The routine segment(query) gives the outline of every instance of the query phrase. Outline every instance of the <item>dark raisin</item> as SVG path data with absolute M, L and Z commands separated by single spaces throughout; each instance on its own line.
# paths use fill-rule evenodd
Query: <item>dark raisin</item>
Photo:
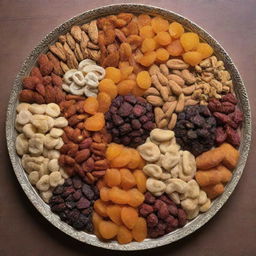
M 82 186 L 82 191 L 85 196 L 90 200 L 92 200 L 94 197 L 94 192 L 89 185 L 85 184 Z

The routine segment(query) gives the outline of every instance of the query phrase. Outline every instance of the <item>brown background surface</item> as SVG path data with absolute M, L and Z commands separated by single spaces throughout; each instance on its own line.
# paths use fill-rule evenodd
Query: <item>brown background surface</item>
M 226 255 L 245 256 L 256 255 L 256 175 L 255 171 L 256 159 L 254 155 L 256 150 L 256 143 L 252 142 L 250 153 L 244 173 L 236 189 L 228 201 L 216 216 L 202 228 L 193 234 L 182 240 L 170 245 L 144 252 L 114 252 L 92 247 L 76 241 L 57 230 L 39 214 L 26 197 L 18 183 L 11 166 L 6 148 L 5 133 L 5 114 L 12 83 L 24 59 L 40 40 L 55 27 L 71 17 L 89 9 L 113 3 L 119 3 L 119 1 L 103 0 L 63 0 L 0 0 L 0 100 L 1 104 L 0 115 L 1 119 L 0 174 L 0 256 L 58 256 L 81 255 L 85 256 L 98 255 L 164 255 L 173 255 L 222 256 Z M 253 128 L 255 123 L 255 112 L 256 106 L 255 102 L 256 70 L 256 19 L 255 15 L 256 5 L 256 0 L 224 0 L 160 0 L 152 1 L 133 1 L 135 2 L 156 5 L 176 12 L 190 19 L 200 25 L 219 41 L 228 52 L 240 71 L 248 91 L 252 112 Z

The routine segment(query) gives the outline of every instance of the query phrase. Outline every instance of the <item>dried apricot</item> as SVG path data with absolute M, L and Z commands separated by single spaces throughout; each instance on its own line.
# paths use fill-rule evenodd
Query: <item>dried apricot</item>
M 171 37 L 168 32 L 162 31 L 160 32 L 158 32 L 156 36 L 154 38 L 159 45 L 164 46 L 168 45 L 170 44 L 172 40 Z
M 121 225 L 122 225 L 121 215 L 121 211 L 122 207 L 118 205 L 109 205 L 107 208 L 107 213 L 109 218 L 116 224 L 120 226 Z
M 100 199 L 103 201 L 109 201 L 110 200 L 109 197 L 109 191 L 110 189 L 106 187 L 102 187 L 100 190 Z
M 113 143 L 112 143 L 108 145 L 105 155 L 106 155 L 107 160 L 111 161 L 112 160 L 118 156 L 119 156 L 124 146 L 119 144 Z
M 152 66 L 151 65 L 155 62 L 156 58 L 156 52 L 152 51 L 153 52 L 148 52 L 144 54 L 145 55 L 141 57 L 139 61 L 140 64 L 146 67 Z
M 133 175 L 130 171 L 131 170 L 125 169 L 127 168 L 122 168 L 121 170 L 120 168 L 121 182 L 121 188 L 125 189 L 126 190 L 130 189 L 136 185 L 136 181 Z
M 104 180 L 105 180 L 107 185 L 110 187 L 119 186 L 121 182 L 121 177 L 120 173 L 118 169 L 107 169 L 105 175 Z
M 169 58 L 169 53 L 166 49 L 162 48 L 160 48 L 156 50 L 156 60 L 159 62 L 166 62 Z
M 101 216 L 104 217 L 108 217 L 106 210 L 107 204 L 108 203 L 104 202 L 100 199 L 99 199 L 95 201 L 93 206 L 95 211 Z
M 132 156 L 130 151 L 129 149 L 124 147 L 119 155 L 111 161 L 110 166 L 116 168 L 120 168 L 126 166 L 130 161 Z
M 141 51 L 144 53 L 152 51 L 154 51 L 156 47 L 156 41 L 152 38 L 145 38 L 142 43 L 141 47 Z
M 90 114 L 92 115 L 96 113 L 98 109 L 99 105 L 97 99 L 94 97 L 88 97 L 84 102 L 84 110 L 85 112 Z
M 202 58 L 202 54 L 200 52 L 194 51 L 190 51 L 185 53 L 182 55 L 184 61 L 192 66 L 196 66 L 197 65 L 201 62 Z
M 105 78 L 107 78 L 111 79 L 114 83 L 118 83 L 121 79 L 121 71 L 118 69 L 114 67 L 107 67 L 105 70 L 106 73 Z
M 201 53 L 202 55 L 202 59 L 204 59 L 210 57 L 213 53 L 213 49 L 209 44 L 205 43 L 199 43 L 198 48 L 197 46 L 197 51 Z
M 126 43 L 121 43 L 120 48 L 119 46 L 120 60 L 123 61 L 128 60 L 132 53 L 132 50 L 130 44 Z
M 130 196 L 128 192 L 117 187 L 112 187 L 109 192 L 109 197 L 112 202 L 118 204 L 127 204 L 130 200 Z
M 126 244 L 131 242 L 133 238 L 132 233 L 131 235 L 131 231 L 129 231 L 126 227 L 122 225 L 123 226 L 119 226 L 119 229 L 117 235 L 117 241 L 121 244 Z
M 130 94 L 132 90 L 135 85 L 135 81 L 133 80 L 125 80 L 121 81 L 117 86 L 119 96 L 120 95 L 126 95 Z
M 99 223 L 99 232 L 101 236 L 105 239 L 111 239 L 115 237 L 117 235 L 118 231 L 118 226 L 114 223 L 111 221 L 104 221 L 104 220 Z
M 139 28 L 140 28 L 147 25 L 151 25 L 151 17 L 149 15 L 145 14 L 140 14 L 137 18 L 137 20 Z
M 185 34 L 184 32 L 180 38 L 180 42 L 185 51 L 187 51 L 196 50 L 199 44 L 199 37 L 196 33 L 190 32 L 186 32 Z
M 163 31 L 167 31 L 169 27 L 169 22 L 161 17 L 157 16 L 158 17 L 154 17 L 151 21 L 151 24 L 154 32 L 157 33 Z
M 129 200 L 128 204 L 133 207 L 137 207 L 143 203 L 145 198 L 144 196 L 138 189 L 134 188 L 132 190 L 131 188 L 128 192 L 130 195 L 130 202 Z
M 147 224 L 145 219 L 141 217 L 139 217 L 137 221 L 137 222 L 133 228 L 131 232 L 132 232 L 133 237 L 135 241 L 140 242 L 142 242 L 147 236 Z
M 142 96 L 146 90 L 141 89 L 137 84 L 133 87 L 133 88 L 131 93 L 136 96 Z M 136 75 L 135 78 L 136 80 Z
M 139 166 L 138 164 L 138 169 L 141 169 L 142 170 L 146 163 L 146 161 L 142 158 L 141 158 Z
M 89 131 L 98 131 L 102 130 L 105 125 L 105 121 L 103 113 L 96 113 L 96 114 L 86 119 L 84 123 L 84 128 Z
M 128 165 L 126 166 L 130 169 L 136 169 L 138 166 L 140 162 L 141 157 L 140 155 L 136 149 L 130 148 L 131 154 L 132 152 L 132 157 Z
M 134 69 L 134 67 L 130 66 L 126 66 L 128 67 L 122 67 L 120 68 L 121 74 L 121 79 L 123 80 L 128 79 L 129 75 L 132 74 L 132 73 Z
M 181 36 L 184 32 L 184 28 L 180 23 L 176 22 L 172 22 L 169 27 L 169 32 L 172 38 L 173 38 L 177 39 L 181 37 Z
M 107 78 L 102 80 L 101 80 L 98 87 L 99 91 L 100 92 L 104 92 L 108 94 L 111 98 L 112 99 L 114 99 L 117 95 L 117 87 L 113 81 L 114 80 L 108 79 Z
M 155 34 L 151 26 L 149 25 L 145 26 L 144 26 L 140 28 L 140 36 L 145 39 L 146 38 L 152 38 L 156 35 Z
M 92 221 L 94 228 L 94 233 L 98 238 L 102 238 L 99 232 L 99 223 L 103 220 L 99 214 L 98 214 L 94 211 L 93 210 L 92 217 Z
M 148 89 L 151 85 L 151 78 L 148 72 L 149 71 L 142 71 L 138 73 L 136 79 L 137 85 L 142 89 Z
M 104 187 L 106 186 L 106 184 L 104 180 L 103 179 L 99 179 L 101 180 L 98 180 L 96 185 L 98 189 L 99 190 Z
M 142 193 L 145 193 L 146 191 L 146 182 L 147 178 L 143 171 L 141 170 L 135 170 L 133 173 L 133 174 L 135 178 L 138 190 Z
M 111 104 L 111 99 L 110 95 L 105 92 L 100 92 L 99 94 L 98 92 L 97 98 L 99 105 L 98 112 L 100 112 L 104 113 L 108 111 Z
M 138 220 L 138 213 L 134 208 L 127 206 L 129 207 L 123 207 L 121 211 L 121 218 L 126 227 L 130 229 L 134 229 L 133 228 L 136 224 Z
M 180 56 L 183 52 L 184 50 L 180 42 L 180 40 L 175 40 L 171 42 L 172 43 L 168 45 L 166 49 L 167 49 L 167 50 L 171 56 Z

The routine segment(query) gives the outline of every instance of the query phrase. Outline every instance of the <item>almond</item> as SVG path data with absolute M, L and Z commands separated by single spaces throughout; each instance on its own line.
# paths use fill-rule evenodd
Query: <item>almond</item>
M 186 84 L 185 83 L 184 79 L 183 79 L 179 76 L 174 74 L 170 74 L 169 76 L 168 74 L 168 79 L 171 80 L 175 81 L 176 83 L 182 87 Z
M 66 36 L 67 41 L 66 39 L 66 41 L 70 47 L 70 48 L 74 50 L 75 49 L 75 45 L 76 43 L 74 39 L 70 33 L 67 33 Z
M 154 106 L 162 106 L 164 102 L 163 101 L 161 97 L 157 96 L 149 95 L 151 96 L 147 96 L 146 98 L 148 102 Z
M 79 151 L 78 151 L 76 155 L 75 160 L 77 163 L 81 163 L 85 161 L 89 158 L 90 154 L 90 153 L 89 149 L 84 149 Z
M 56 45 L 50 45 L 49 47 L 50 51 L 58 57 L 63 61 L 65 62 L 66 61 L 66 57 L 65 52 L 58 49 Z
M 168 129 L 172 130 L 175 126 L 177 121 L 177 114 L 175 113 L 173 113 L 170 120 L 168 125 Z

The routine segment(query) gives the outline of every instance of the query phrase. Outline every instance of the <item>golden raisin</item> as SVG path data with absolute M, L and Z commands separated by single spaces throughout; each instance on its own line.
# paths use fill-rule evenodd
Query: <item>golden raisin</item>
M 140 14 L 137 19 L 138 24 L 139 28 L 143 27 L 144 26 L 151 25 L 151 17 L 149 15 L 145 14 Z
M 151 78 L 148 72 L 149 71 L 142 71 L 138 73 L 137 76 L 136 81 L 138 86 L 142 89 L 148 89 L 151 85 Z
M 117 86 L 119 96 L 120 95 L 126 95 L 130 94 L 132 90 L 135 85 L 135 81 L 133 80 L 125 80 L 121 81 Z
M 194 51 L 190 51 L 185 53 L 182 55 L 184 61 L 192 66 L 196 66 L 197 65 L 201 62 L 202 58 L 202 54 L 200 52 Z
M 169 53 L 166 49 L 162 48 L 160 48 L 156 50 L 156 60 L 159 62 L 166 62 L 169 58 Z
M 185 32 L 187 33 L 183 33 L 180 38 L 180 42 L 186 52 L 187 51 L 196 50 L 199 44 L 199 37 L 196 33 L 190 32 Z
M 171 42 L 172 43 L 168 45 L 167 48 L 166 48 L 170 55 L 175 57 L 177 56 L 181 56 L 184 50 L 181 44 L 179 39 L 177 40 L 175 40 Z
M 156 52 L 154 51 L 150 52 L 145 53 L 139 60 L 139 63 L 144 66 L 147 67 L 151 66 L 155 61 L 156 59 Z
M 164 46 L 165 46 L 171 43 L 172 40 L 171 37 L 168 32 L 162 31 L 160 32 L 158 32 L 156 36 L 154 38 L 159 45 Z
M 154 17 L 151 21 L 151 24 L 154 32 L 157 33 L 163 31 L 167 31 L 169 27 L 169 22 L 161 17 L 157 16 L 158 17 Z
M 199 43 L 198 48 L 197 46 L 197 51 L 201 53 L 202 55 L 202 59 L 204 59 L 210 57 L 213 53 L 213 49 L 209 44 L 205 43 Z
M 155 34 L 151 26 L 149 25 L 145 26 L 140 28 L 140 36 L 145 39 L 146 38 L 152 38 L 156 35 Z
M 172 38 L 173 38 L 177 39 L 181 37 L 181 36 L 184 32 L 184 28 L 180 23 L 176 22 L 172 22 L 169 27 L 169 32 Z
M 154 51 L 156 47 L 156 43 L 154 39 L 150 38 L 145 38 L 142 43 L 141 47 L 141 51 L 144 53 L 152 51 Z
M 106 73 L 105 78 L 109 78 L 109 79 L 113 80 L 114 83 L 118 83 L 121 79 L 121 74 L 120 70 L 114 67 L 108 67 L 105 69 Z

